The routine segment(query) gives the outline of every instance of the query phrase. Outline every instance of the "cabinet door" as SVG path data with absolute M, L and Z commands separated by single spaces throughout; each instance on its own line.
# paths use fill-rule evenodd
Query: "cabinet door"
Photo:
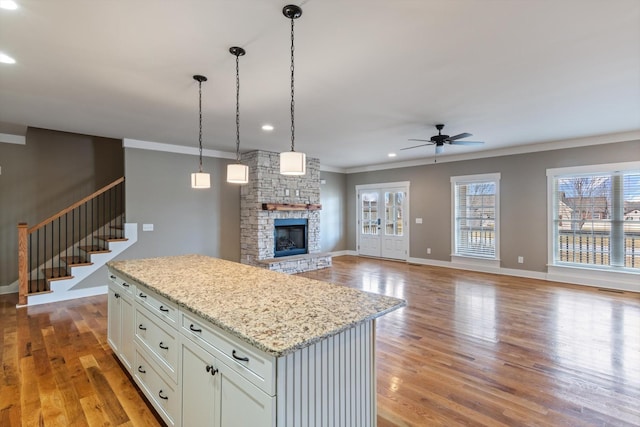
M 126 367 L 131 372 L 133 362 L 135 353 L 134 342 L 134 308 L 133 299 L 129 296 L 123 296 L 117 300 L 119 300 L 120 308 L 120 315 L 121 321 L 119 354 L 121 360 Z
M 221 376 L 216 366 L 217 362 L 213 356 L 188 340 L 184 339 L 182 345 L 182 391 L 183 395 L 182 422 L 183 427 L 195 426 L 202 427 L 221 427 L 220 422 L 220 380 Z
M 121 342 L 121 325 L 122 323 L 120 306 L 121 294 L 117 289 L 109 285 L 108 294 L 108 341 L 114 353 L 119 354 Z
M 275 397 L 272 397 L 263 392 L 230 368 L 223 364 L 220 364 L 220 387 L 221 403 L 220 407 L 221 413 L 221 426 L 226 427 L 245 427 L 249 426 L 256 427 L 268 427 L 275 426 Z

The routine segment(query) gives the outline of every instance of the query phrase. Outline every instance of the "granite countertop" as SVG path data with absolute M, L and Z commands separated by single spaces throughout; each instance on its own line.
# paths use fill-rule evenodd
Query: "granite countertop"
M 276 357 L 282 356 L 338 333 L 362 322 L 376 318 L 406 305 L 404 300 L 371 293 L 302 277 L 289 275 L 229 261 L 198 255 L 178 256 L 116 261 L 112 261 L 107 264 L 110 269 L 143 285 L 259 349 Z

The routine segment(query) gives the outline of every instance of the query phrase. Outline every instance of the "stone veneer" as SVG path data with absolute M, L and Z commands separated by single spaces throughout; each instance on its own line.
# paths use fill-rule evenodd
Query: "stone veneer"
M 247 264 L 288 273 L 308 271 L 331 266 L 331 256 L 320 252 L 320 211 L 270 211 L 262 210 L 262 203 L 320 204 L 320 166 L 319 159 L 307 157 L 307 171 L 305 176 L 284 176 L 279 173 L 279 153 L 263 151 L 254 151 L 242 154 L 242 162 L 250 167 L 249 183 L 241 187 L 241 262 Z M 274 258 L 274 222 L 275 218 L 303 218 L 308 220 L 308 231 L 307 242 L 308 254 Z

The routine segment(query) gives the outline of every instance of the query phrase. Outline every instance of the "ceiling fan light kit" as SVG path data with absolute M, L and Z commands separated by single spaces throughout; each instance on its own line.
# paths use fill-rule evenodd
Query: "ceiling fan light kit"
M 461 139 L 473 136 L 469 133 L 463 133 L 452 136 L 442 134 L 442 130 L 445 125 L 443 124 L 436 124 L 435 126 L 438 131 L 438 135 L 432 136 L 429 140 L 421 139 L 409 139 L 409 141 L 419 141 L 425 143 L 400 149 L 405 150 L 431 145 L 435 145 L 435 151 L 436 155 L 444 152 L 444 144 L 457 145 L 477 145 L 484 144 L 484 142 L 478 141 L 462 141 Z
M 283 175 L 306 175 L 306 155 L 295 151 L 295 129 L 294 110 L 295 110 L 294 93 L 294 21 L 302 15 L 302 9 L 296 5 L 286 5 L 282 11 L 283 15 L 291 21 L 291 63 L 290 67 L 291 75 L 291 102 L 290 106 L 291 122 L 291 146 L 290 151 L 280 153 L 280 173 Z

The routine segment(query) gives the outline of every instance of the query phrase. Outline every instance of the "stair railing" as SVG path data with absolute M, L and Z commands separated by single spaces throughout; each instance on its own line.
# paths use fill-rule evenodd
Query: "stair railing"
M 28 294 L 49 292 L 49 280 L 62 277 L 63 272 L 67 272 L 69 260 L 79 256 L 80 245 L 93 246 L 94 232 L 106 228 L 108 234 L 111 228 L 122 234 L 124 229 L 124 177 L 122 177 L 32 227 L 25 223 L 18 223 L 18 267 L 19 305 L 26 305 Z

